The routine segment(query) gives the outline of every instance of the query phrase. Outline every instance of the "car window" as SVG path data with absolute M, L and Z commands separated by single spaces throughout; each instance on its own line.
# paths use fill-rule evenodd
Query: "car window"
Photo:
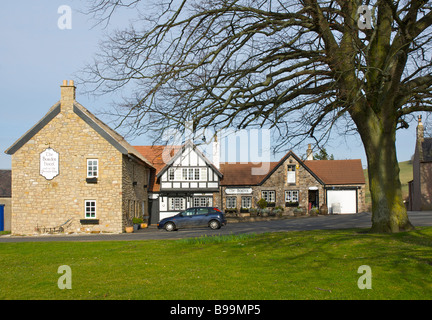
M 209 212 L 208 208 L 197 208 L 197 213 L 195 214 L 200 215 L 204 215 L 209 213 Z
M 189 209 L 188 209 L 183 212 L 183 216 L 190 216 L 195 215 L 195 208 L 191 208 Z

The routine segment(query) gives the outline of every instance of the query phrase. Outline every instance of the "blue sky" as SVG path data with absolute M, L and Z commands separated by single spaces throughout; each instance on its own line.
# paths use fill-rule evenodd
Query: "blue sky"
M 91 61 L 98 48 L 98 43 L 109 30 L 105 30 L 100 26 L 93 27 L 94 23 L 89 17 L 81 13 L 84 1 L 64 0 L 26 0 L 24 1 L 3 1 L 0 13 L 0 159 L 0 169 L 11 169 L 11 157 L 3 152 L 45 115 L 49 108 L 60 99 L 60 86 L 63 80 L 74 80 L 74 76 L 86 63 Z M 339 137 L 332 140 L 326 148 L 329 153 L 334 155 L 336 159 L 361 159 L 364 166 L 366 165 L 366 157 L 359 137 Z M 399 132 L 397 137 L 398 161 L 408 161 L 414 152 L 415 132 L 415 124 L 411 124 L 410 128 Z M 110 122 L 97 112 L 110 104 L 112 97 L 101 97 L 97 99 L 84 95 L 78 86 L 76 100 L 105 121 Z M 62 5 L 68 5 L 72 10 L 72 28 L 63 30 L 58 27 L 59 14 L 57 9 Z M 111 27 L 128 26 L 127 14 L 123 13 L 115 18 Z M 153 143 L 150 139 L 142 136 L 128 139 L 132 145 L 145 145 Z M 305 150 L 292 150 L 299 155 L 305 154 Z M 278 160 L 282 155 L 274 155 L 274 160 Z

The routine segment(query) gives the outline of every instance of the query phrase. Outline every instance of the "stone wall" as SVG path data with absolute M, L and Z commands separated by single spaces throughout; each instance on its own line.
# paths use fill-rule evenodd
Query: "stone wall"
M 135 216 L 147 220 L 148 218 L 148 197 L 149 169 L 138 162 L 123 155 L 122 180 L 122 194 L 123 198 L 122 207 L 122 218 L 123 228 L 132 225 L 132 221 Z

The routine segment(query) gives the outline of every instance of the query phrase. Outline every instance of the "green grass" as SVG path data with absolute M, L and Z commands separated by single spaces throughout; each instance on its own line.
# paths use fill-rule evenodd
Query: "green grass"
M 354 230 L 311 231 L 205 237 L 191 239 L 123 242 L 48 242 L 0 243 L 0 299 L 229 299 L 423 299 L 432 299 L 432 228 L 426 227 L 409 232 L 390 235 L 384 234 L 370 234 Z M 72 289 L 59 290 L 57 283 L 60 276 L 57 272 L 60 265 L 69 265 L 72 271 Z M 369 265 L 372 271 L 372 289 L 360 290 L 357 285 L 359 277 L 358 268 L 363 265 Z
M 411 161 L 407 161 L 403 162 L 399 162 L 400 173 L 399 175 L 402 187 L 402 189 L 403 199 L 407 199 L 409 194 L 408 183 L 410 181 L 413 179 L 413 167 Z M 366 187 L 365 200 L 366 206 L 370 212 L 371 201 L 371 197 L 369 188 L 368 175 L 368 171 L 369 170 L 365 169 L 364 174 L 366 182 Z

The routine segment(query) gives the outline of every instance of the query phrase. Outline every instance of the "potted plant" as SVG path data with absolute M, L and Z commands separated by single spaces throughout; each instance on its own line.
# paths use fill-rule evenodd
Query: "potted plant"
M 137 231 L 140 227 L 141 223 L 143 223 L 144 222 L 142 218 L 140 218 L 134 217 L 133 220 L 133 226 L 135 231 Z
M 130 226 L 126 226 L 125 228 L 125 232 L 128 233 L 132 233 L 134 232 L 134 228 L 131 224 Z

